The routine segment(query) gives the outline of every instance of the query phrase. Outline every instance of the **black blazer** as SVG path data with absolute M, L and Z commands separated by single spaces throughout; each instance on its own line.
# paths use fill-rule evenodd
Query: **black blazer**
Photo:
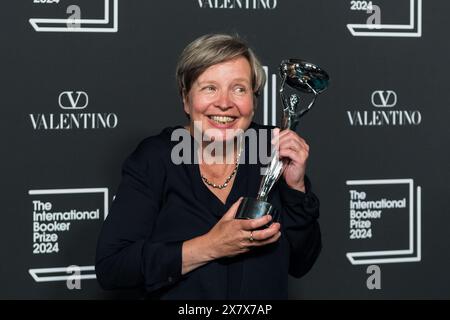
M 165 128 L 160 134 L 144 139 L 124 163 L 122 180 L 98 240 L 96 266 L 97 279 L 104 289 L 127 288 L 145 288 L 150 298 L 167 299 L 288 299 L 288 274 L 299 278 L 310 270 L 321 249 L 321 236 L 317 219 L 319 215 L 319 201 L 312 192 L 310 182 L 306 177 L 306 193 L 290 189 L 281 177 L 270 194 L 269 200 L 281 213 L 281 238 L 276 243 L 253 249 L 249 252 L 232 258 L 224 258 L 213 261 L 182 276 L 181 271 L 183 241 L 207 233 L 240 196 L 256 197 L 261 179 L 261 164 L 240 164 L 229 196 L 224 204 L 203 184 L 197 164 L 174 164 L 171 160 L 172 147 L 179 142 L 171 142 L 171 134 L 175 128 Z M 257 129 L 269 128 L 252 123 L 251 127 Z M 245 150 L 248 157 L 248 143 Z M 191 137 L 192 146 L 195 140 Z

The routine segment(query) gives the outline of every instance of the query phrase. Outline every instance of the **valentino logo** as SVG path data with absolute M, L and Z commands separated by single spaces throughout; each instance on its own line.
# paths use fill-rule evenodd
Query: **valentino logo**
M 348 110 L 347 115 L 350 126 L 407 126 L 411 125 L 416 126 L 421 124 L 422 120 L 422 115 L 419 110 L 415 110 L 409 107 L 405 108 L 398 107 L 396 108 L 398 100 L 397 93 L 393 90 L 374 90 L 371 95 L 371 100 L 372 106 L 376 109 L 368 110 Z
M 82 91 L 64 91 L 59 95 L 58 100 L 59 106 L 63 109 L 82 109 L 86 108 L 89 102 L 88 96 L 86 92 Z
M 253 10 L 262 9 L 267 9 L 271 10 L 276 9 L 277 5 L 277 0 L 197 0 L 199 7 L 203 9 L 249 9 Z
M 397 103 L 397 95 L 394 91 L 390 90 L 382 91 L 384 90 L 377 90 L 372 93 L 371 100 L 374 107 L 381 108 L 389 108 L 394 107 Z
M 89 95 L 84 91 L 63 91 L 58 96 L 58 106 L 65 111 L 64 112 L 56 113 L 37 113 L 29 114 L 33 130 L 41 130 L 45 131 L 50 130 L 67 130 L 78 129 L 82 130 L 95 129 L 113 129 L 117 127 L 118 123 L 118 115 L 111 112 L 97 112 L 91 113 L 80 111 L 87 107 L 89 103 Z

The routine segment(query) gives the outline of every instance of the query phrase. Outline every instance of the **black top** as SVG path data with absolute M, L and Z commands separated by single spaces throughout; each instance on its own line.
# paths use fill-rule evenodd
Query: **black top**
M 96 267 L 97 279 L 104 289 L 127 288 L 145 288 L 150 298 L 167 299 L 287 299 L 288 285 L 288 273 L 299 278 L 310 270 L 321 249 L 321 236 L 317 219 L 319 215 L 319 201 L 312 192 L 310 181 L 306 178 L 306 193 L 290 189 L 282 178 L 274 187 L 268 199 L 280 212 L 281 238 L 275 243 L 253 249 L 249 252 L 232 258 L 223 258 L 213 261 L 182 276 L 181 271 L 183 242 L 208 232 L 240 196 L 256 197 L 261 179 L 261 164 L 240 164 L 230 193 L 224 205 L 203 183 L 197 164 L 174 164 L 171 160 L 172 147 L 179 142 L 171 142 L 171 135 L 175 128 L 165 128 L 160 134 L 143 140 L 123 165 L 122 180 L 100 235 L 97 248 Z M 269 128 L 252 123 L 251 127 L 256 129 Z M 248 143 L 245 148 L 248 155 Z

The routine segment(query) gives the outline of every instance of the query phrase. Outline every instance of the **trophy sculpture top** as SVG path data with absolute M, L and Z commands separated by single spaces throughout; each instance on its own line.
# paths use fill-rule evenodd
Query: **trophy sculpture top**
M 293 88 L 308 93 L 320 93 L 328 87 L 329 80 L 329 76 L 326 72 L 316 65 L 299 59 L 288 59 L 282 61 L 280 65 L 280 75 L 282 78 L 286 78 L 286 83 Z
M 316 65 L 299 59 L 288 59 L 281 62 L 279 69 L 282 80 L 280 91 L 281 100 L 283 105 L 283 111 L 281 127 L 283 129 L 288 128 L 294 130 L 299 120 L 305 113 L 311 109 L 318 95 L 328 87 L 329 77 L 326 72 Z M 296 94 L 291 94 L 288 100 L 284 94 L 284 86 L 285 84 L 297 91 L 301 91 L 305 93 L 313 93 L 314 97 L 311 103 L 306 108 L 299 110 L 300 97 Z

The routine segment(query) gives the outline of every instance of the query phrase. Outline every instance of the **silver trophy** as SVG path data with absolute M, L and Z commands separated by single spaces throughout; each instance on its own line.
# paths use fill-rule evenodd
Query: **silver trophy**
M 279 68 L 280 75 L 282 80 L 279 92 L 282 104 L 282 117 L 281 130 L 288 129 L 295 130 L 300 118 L 306 114 L 313 106 L 319 94 L 323 92 L 328 86 L 329 80 L 328 74 L 323 70 L 314 64 L 297 59 L 291 59 L 287 60 L 283 60 Z M 271 161 L 261 182 L 257 198 L 244 198 L 241 203 L 236 214 L 235 218 L 240 219 L 254 219 L 269 214 L 273 217 L 272 221 L 279 221 L 279 214 L 275 208 L 267 200 L 270 191 L 281 176 L 285 167 L 283 160 L 280 160 L 278 150 L 274 150 L 271 156 Z M 302 108 L 300 105 L 301 99 L 296 93 L 290 94 L 288 99 L 285 94 L 285 84 L 294 90 L 313 95 L 312 99 L 307 106 Z

